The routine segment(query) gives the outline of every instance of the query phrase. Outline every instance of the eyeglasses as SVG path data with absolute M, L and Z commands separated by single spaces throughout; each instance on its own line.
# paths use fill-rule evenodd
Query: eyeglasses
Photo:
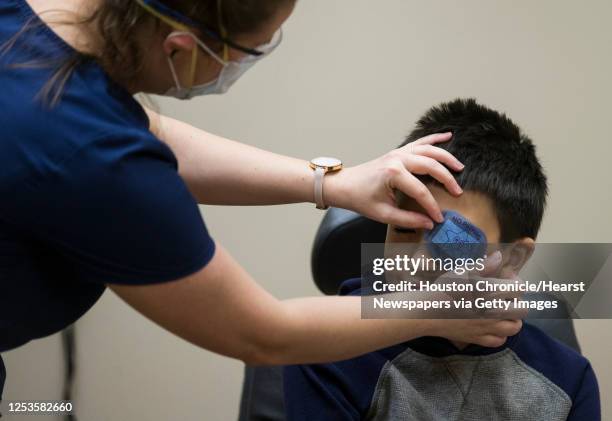
M 266 55 L 277 46 L 282 38 L 282 31 L 279 29 L 270 42 L 262 46 L 255 48 L 251 48 L 243 46 L 233 41 L 229 38 L 219 34 L 209 28 L 205 25 L 186 16 L 169 7 L 158 0 L 136 0 L 137 3 L 158 18 L 175 27 L 179 24 L 181 30 L 187 30 L 187 27 L 198 28 L 207 36 L 222 43 L 227 46 L 255 57 Z
M 279 45 L 282 40 L 283 34 L 282 29 L 279 28 L 270 41 L 267 43 L 257 47 L 256 50 L 261 54 L 248 56 L 238 61 L 241 62 L 248 62 L 252 63 L 260 60 L 269 54 Z M 223 66 L 226 66 L 231 62 L 228 60 L 227 47 L 224 51 L 223 57 L 221 57 L 203 42 L 197 38 L 196 41 L 199 48 L 200 48 Z

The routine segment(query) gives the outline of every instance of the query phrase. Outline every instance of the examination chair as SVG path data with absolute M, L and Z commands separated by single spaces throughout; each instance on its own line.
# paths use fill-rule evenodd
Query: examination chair
M 386 225 L 373 221 L 353 212 L 331 207 L 326 213 L 316 234 L 311 256 L 311 268 L 315 283 L 322 292 L 329 295 L 336 294 L 339 286 L 344 280 L 360 276 L 361 243 L 384 243 L 386 232 Z M 258 367 L 246 366 L 239 417 L 239 421 L 285 421 L 283 394 L 282 367 Z M 573 324 L 566 307 L 560 306 L 554 311 L 558 318 L 536 319 L 527 318 L 526 322 L 538 327 L 551 336 L 580 352 Z

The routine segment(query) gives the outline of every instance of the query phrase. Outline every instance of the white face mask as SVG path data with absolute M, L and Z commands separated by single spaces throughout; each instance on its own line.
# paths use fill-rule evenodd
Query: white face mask
M 168 57 L 169 66 L 174 80 L 175 86 L 168 90 L 165 95 L 184 100 L 191 99 L 195 97 L 206 95 L 226 93 L 233 84 L 248 70 L 257 62 L 271 53 L 280 43 L 282 39 L 282 31 L 280 28 L 274 35 L 270 42 L 255 49 L 264 53 L 259 56 L 252 56 L 248 55 L 237 61 L 228 61 L 224 60 L 193 34 L 189 32 L 177 31 L 170 34 L 169 37 L 186 35 L 192 37 L 198 45 L 202 49 L 223 66 L 217 78 L 204 84 L 188 87 L 183 87 L 180 82 L 172 58 Z M 197 49 L 195 49 L 192 66 L 192 81 L 195 77 L 195 61 L 197 57 Z

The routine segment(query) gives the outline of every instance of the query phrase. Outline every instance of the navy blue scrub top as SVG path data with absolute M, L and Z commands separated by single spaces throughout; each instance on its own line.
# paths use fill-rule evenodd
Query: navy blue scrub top
M 79 66 L 66 85 L 61 102 L 51 109 L 36 97 L 55 70 L 37 67 L 13 68 L 9 65 L 72 56 L 75 52 L 38 19 L 25 0 L 3 0 L 0 4 L 0 45 L 4 44 L 30 20 L 34 27 L 19 39 L 11 50 L 0 57 L 0 229 L 0 352 L 19 346 L 31 340 L 55 333 L 76 321 L 99 299 L 107 283 L 142 285 L 170 281 L 192 274 L 206 265 L 214 255 L 215 245 L 208 233 L 196 203 L 177 171 L 177 161 L 170 149 L 149 131 L 149 121 L 142 107 L 124 90 L 112 82 L 97 64 L 90 62 Z M 4 380 L 0 362 L 0 397 Z

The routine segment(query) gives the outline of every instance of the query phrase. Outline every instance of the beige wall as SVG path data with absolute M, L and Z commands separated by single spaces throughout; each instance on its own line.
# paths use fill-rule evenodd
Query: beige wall
M 612 153 L 609 130 L 612 63 L 610 54 L 612 3 L 607 0 L 571 1 L 545 0 L 498 1 L 480 0 L 419 2 L 402 0 L 310 0 L 301 2 L 285 29 L 285 41 L 275 54 L 248 73 L 228 95 L 185 103 L 165 99 L 158 101 L 163 111 L 207 130 L 271 150 L 304 158 L 324 154 L 340 156 L 350 165 L 378 156 L 400 142 L 417 117 L 430 105 L 459 96 L 473 96 L 491 106 L 509 113 L 534 139 L 551 181 L 550 204 L 540 239 L 549 242 L 612 242 L 609 160 Z M 78 323 L 79 369 L 76 403 L 83 420 L 231 420 L 237 416 L 242 364 L 197 349 L 167 334 L 106 293 L 94 310 Z M 308 262 L 312 237 L 322 214 L 308 204 L 271 208 L 202 208 L 210 230 L 265 287 L 281 298 L 316 293 L 310 277 Z M 59 343 L 56 337 L 36 342 L 6 355 L 9 374 L 7 397 L 55 397 L 59 381 Z M 612 346 L 612 321 L 580 321 L 576 323 L 585 355 L 592 360 L 601 384 L 606 419 L 612 420 L 612 409 L 607 398 L 612 391 L 612 374 L 609 357 Z

